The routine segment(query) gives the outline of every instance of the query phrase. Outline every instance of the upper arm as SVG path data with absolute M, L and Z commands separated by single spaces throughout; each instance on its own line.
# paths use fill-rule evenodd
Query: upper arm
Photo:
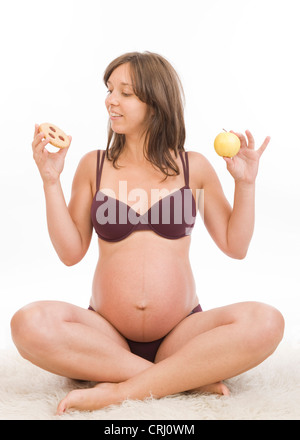
M 96 151 L 89 152 L 80 161 L 74 176 L 72 187 L 70 202 L 69 201 L 68 209 L 73 221 L 77 228 L 81 237 L 83 257 L 88 249 L 92 235 L 91 206 L 93 198 L 93 178 L 95 181 L 96 171 Z
M 203 199 L 201 205 L 199 202 L 199 209 L 205 225 L 209 233 L 217 245 L 223 252 L 227 253 L 228 249 L 227 242 L 227 232 L 229 220 L 231 215 L 232 209 L 224 194 L 221 184 L 217 175 L 211 164 L 209 162 L 204 156 L 198 153 L 194 153 L 195 157 L 194 162 L 193 171 L 198 189 L 203 189 L 200 192 Z

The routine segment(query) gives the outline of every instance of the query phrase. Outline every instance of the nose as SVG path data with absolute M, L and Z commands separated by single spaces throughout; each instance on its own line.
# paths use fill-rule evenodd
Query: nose
M 117 96 L 114 92 L 112 92 L 107 96 L 106 101 L 107 107 L 110 107 L 111 105 L 115 106 L 119 105 L 119 102 Z

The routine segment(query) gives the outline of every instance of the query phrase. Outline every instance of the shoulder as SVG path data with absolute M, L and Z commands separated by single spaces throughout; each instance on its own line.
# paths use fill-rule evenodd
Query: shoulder
M 91 183 L 92 185 L 96 178 L 97 164 L 97 158 L 98 150 L 92 150 L 83 155 L 79 161 L 75 175 L 75 181 L 79 181 L 85 182 L 89 181 L 90 185 Z M 101 152 L 104 150 L 100 150 Z
M 83 171 L 85 172 L 89 172 L 89 171 L 94 173 L 96 172 L 98 151 L 100 151 L 101 158 L 104 151 L 105 153 L 105 150 L 93 150 L 88 152 L 82 156 L 78 164 L 78 166 L 77 170 Z
M 83 167 L 87 167 L 97 163 L 97 155 L 99 150 L 94 150 L 85 154 L 82 157 L 79 162 L 79 166 Z M 100 151 L 102 151 L 101 149 Z
M 216 175 L 215 171 L 213 167 L 206 157 L 202 154 L 198 152 L 192 151 L 187 151 L 189 160 L 189 167 L 190 179 L 197 184 L 197 188 L 202 188 L 208 181 Z
M 209 165 L 209 162 L 206 157 L 202 154 L 198 152 L 194 151 L 187 151 L 187 155 L 188 154 L 190 168 L 192 167 L 203 166 L 205 167 Z

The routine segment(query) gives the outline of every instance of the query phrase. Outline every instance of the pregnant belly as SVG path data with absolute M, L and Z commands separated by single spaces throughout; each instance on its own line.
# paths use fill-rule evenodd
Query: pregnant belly
M 153 249 L 150 253 L 141 250 L 134 253 L 126 252 L 126 256 L 119 252 L 113 256 L 99 260 L 93 283 L 93 294 L 91 305 L 125 337 L 131 340 L 145 342 L 156 340 L 164 336 L 176 326 L 183 318 L 187 316 L 197 304 L 194 281 L 188 258 L 184 259 L 166 251 L 153 255 Z

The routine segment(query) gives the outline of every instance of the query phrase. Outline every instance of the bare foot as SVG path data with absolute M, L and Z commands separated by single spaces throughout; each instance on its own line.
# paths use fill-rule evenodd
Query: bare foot
M 103 408 L 103 407 L 108 406 L 114 403 L 119 403 L 119 399 L 117 397 L 118 383 L 98 383 L 95 387 L 86 389 L 73 390 L 67 394 L 67 395 L 59 404 L 57 408 L 57 415 L 62 415 L 69 409 L 87 411 L 91 411 Z
M 192 392 L 208 393 L 215 394 L 219 394 L 229 396 L 230 394 L 230 392 L 227 386 L 222 382 L 218 382 L 216 383 L 200 387 L 190 390 Z
M 99 383 L 93 388 L 73 390 L 59 403 L 57 410 L 57 415 L 63 415 L 68 409 L 87 411 L 97 410 L 110 405 L 120 403 L 122 400 L 119 393 L 119 388 L 117 383 Z M 229 395 L 230 393 L 228 387 L 221 382 L 204 386 L 190 390 L 191 392 L 212 393 L 224 395 Z

